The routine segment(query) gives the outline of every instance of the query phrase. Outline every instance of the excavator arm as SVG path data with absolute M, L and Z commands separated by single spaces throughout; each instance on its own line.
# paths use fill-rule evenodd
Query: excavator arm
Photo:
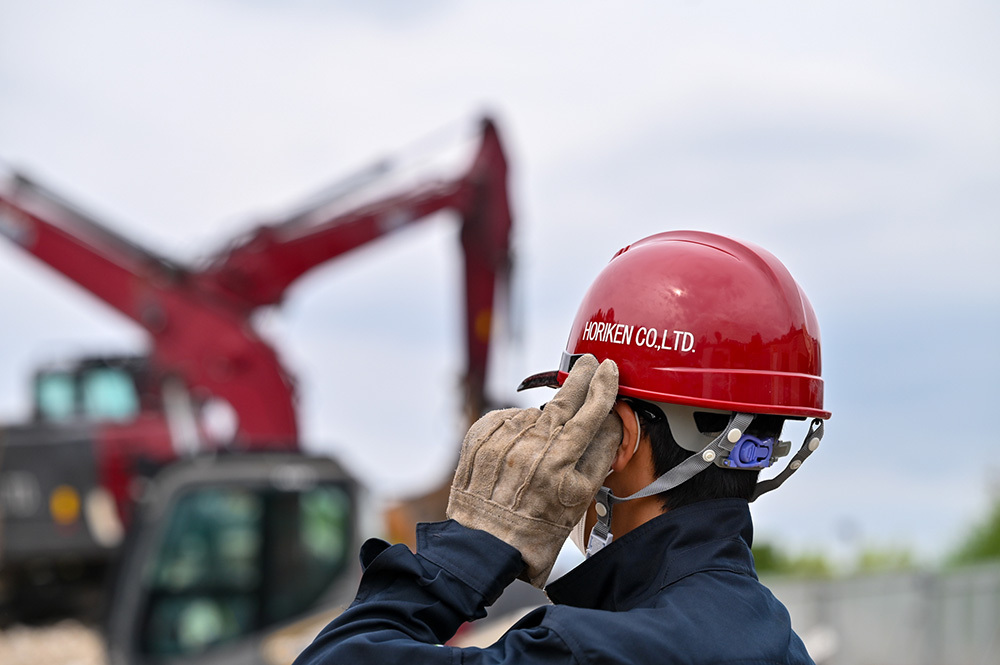
M 496 294 L 504 291 L 509 276 L 511 219 L 506 186 L 507 166 L 496 128 L 489 119 L 483 121 L 480 148 L 470 167 L 457 178 L 421 182 L 358 205 L 334 210 L 336 202 L 320 202 L 280 222 L 263 226 L 216 255 L 200 268 L 179 265 L 140 247 L 20 175 L 0 181 L 0 233 L 146 329 L 152 339 L 152 359 L 163 372 L 179 377 L 199 400 L 214 396 L 228 401 L 239 420 L 235 443 L 246 448 L 296 448 L 298 440 L 292 383 L 272 348 L 254 332 L 249 320 L 257 308 L 280 303 L 287 289 L 309 270 L 395 230 L 442 210 L 454 210 L 462 218 L 461 242 L 465 258 L 467 371 L 464 379 L 466 412 L 471 419 L 483 411 L 487 360 Z
M 47 265 L 57 270 L 126 316 L 135 319 L 134 286 L 139 283 L 166 282 L 181 271 L 181 267 L 133 243 L 22 174 L 14 173 L 0 181 L 0 234 Z
M 507 164 L 495 125 L 488 118 L 482 122 L 481 142 L 473 163 L 459 178 L 418 183 L 401 192 L 343 210 L 343 192 L 302 209 L 285 220 L 261 227 L 229 249 L 214 256 L 208 268 L 198 275 L 204 290 L 222 290 L 225 296 L 254 307 L 280 303 L 286 291 L 297 279 L 315 267 L 403 227 L 419 222 L 442 210 L 451 209 L 461 217 L 461 242 L 464 255 L 467 365 L 464 402 L 468 417 L 477 418 L 485 407 L 484 387 L 495 296 L 505 292 L 509 279 L 511 217 L 507 192 Z

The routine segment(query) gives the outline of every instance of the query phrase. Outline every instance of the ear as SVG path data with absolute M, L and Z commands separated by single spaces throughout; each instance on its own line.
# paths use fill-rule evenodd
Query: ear
M 636 443 L 640 430 L 637 418 L 631 406 L 620 400 L 615 403 L 613 409 L 621 419 L 623 432 L 622 439 L 611 467 L 613 471 L 620 472 L 627 466 L 634 456 L 637 449 Z

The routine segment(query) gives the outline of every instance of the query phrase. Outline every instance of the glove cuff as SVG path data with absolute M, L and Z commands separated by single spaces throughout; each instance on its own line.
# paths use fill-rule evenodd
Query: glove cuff
M 566 527 L 543 520 L 516 513 L 494 502 L 456 488 L 452 488 L 447 511 L 448 517 L 469 528 L 486 531 L 514 547 L 519 551 L 527 567 L 519 577 L 539 588 L 543 588 L 558 554 L 572 527 Z

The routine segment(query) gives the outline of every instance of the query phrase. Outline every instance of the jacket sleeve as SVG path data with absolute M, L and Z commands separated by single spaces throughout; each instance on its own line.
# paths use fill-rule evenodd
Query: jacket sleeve
M 368 540 L 361 548 L 361 558 L 364 571 L 356 599 L 345 612 L 330 623 L 295 661 L 296 665 L 315 665 L 385 663 L 456 664 L 543 663 L 547 665 L 576 662 L 565 641 L 541 622 L 523 621 L 487 649 L 442 646 L 465 621 L 485 617 L 485 607 L 493 603 L 525 566 L 517 550 L 484 531 L 469 529 L 451 520 L 418 526 L 416 556 L 403 545 L 391 546 L 381 540 Z

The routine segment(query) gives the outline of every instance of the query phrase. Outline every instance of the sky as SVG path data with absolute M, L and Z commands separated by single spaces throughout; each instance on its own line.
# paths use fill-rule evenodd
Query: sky
M 654 232 L 688 227 L 730 235 L 762 245 L 783 261 L 809 296 L 821 323 L 827 408 L 833 412 L 822 448 L 786 485 L 754 506 L 758 535 L 796 549 L 848 554 L 860 547 L 910 547 L 927 559 L 940 558 L 985 511 L 1000 482 L 994 417 L 998 401 L 1000 298 L 1000 7 L 988 1 L 697 2 L 537 2 L 177 0 L 169 3 L 81 0 L 0 1 L 0 163 L 25 171 L 137 242 L 182 261 L 195 261 L 266 217 L 294 208 L 306 195 L 429 134 L 490 114 L 497 120 L 511 163 L 516 261 L 511 313 L 490 384 L 498 401 L 532 405 L 547 398 L 512 393 L 521 377 L 556 365 L 582 294 L 616 249 Z M 457 223 L 442 216 L 316 270 L 294 287 L 283 306 L 259 322 L 298 381 L 303 438 L 309 449 L 334 454 L 382 496 L 406 497 L 450 476 L 460 438 L 457 384 L 461 363 Z M 141 351 L 143 331 L 7 243 L 0 244 L 0 423 L 25 419 L 31 371 L 37 364 L 84 354 Z

